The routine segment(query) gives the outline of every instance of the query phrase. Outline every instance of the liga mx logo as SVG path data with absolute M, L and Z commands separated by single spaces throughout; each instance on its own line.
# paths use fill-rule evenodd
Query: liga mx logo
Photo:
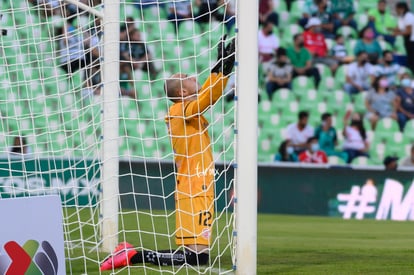
M 55 251 L 48 241 L 42 241 L 41 244 L 35 240 L 29 240 L 21 247 L 16 241 L 8 241 L 3 247 L 7 255 L 0 255 L 0 275 L 29 275 L 33 274 L 40 275 L 57 275 L 58 271 L 58 259 Z

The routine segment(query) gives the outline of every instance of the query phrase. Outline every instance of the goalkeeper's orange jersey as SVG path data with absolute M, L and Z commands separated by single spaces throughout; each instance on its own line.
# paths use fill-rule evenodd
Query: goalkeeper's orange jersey
M 195 101 L 185 101 L 173 104 L 170 108 L 166 120 L 173 147 L 177 172 L 176 193 L 176 199 L 180 199 L 201 196 L 214 196 L 214 175 L 215 169 L 208 130 L 208 122 L 202 114 L 207 109 L 219 99 L 227 82 L 227 78 L 220 73 L 212 73 L 203 85 Z

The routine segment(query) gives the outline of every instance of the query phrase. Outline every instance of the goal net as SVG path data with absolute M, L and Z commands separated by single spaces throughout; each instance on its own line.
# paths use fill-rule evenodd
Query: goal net
M 176 249 L 175 203 L 177 170 L 170 137 L 164 120 L 172 103 L 166 96 L 164 89 L 165 81 L 175 74 L 194 76 L 202 86 L 217 60 L 217 49 L 220 39 L 226 34 L 228 42 L 235 37 L 235 0 L 212 1 L 162 0 L 130 0 L 112 1 L 115 5 L 103 5 L 111 1 L 88 0 L 84 1 L 31 0 L 25 1 L 3 0 L 0 4 L 0 91 L 0 199 L 59 194 L 62 201 L 66 265 L 67 274 L 98 274 L 100 264 L 117 242 L 129 242 L 138 250 L 151 250 Z M 129 274 L 214 274 L 233 273 L 235 248 L 233 203 L 235 150 L 235 75 L 232 73 L 221 97 L 203 114 L 209 123 L 206 127 L 210 137 L 215 169 L 198 173 L 213 173 L 215 178 L 214 203 L 215 214 L 211 219 L 211 231 L 209 264 L 204 266 L 185 265 L 168 267 L 148 264 L 140 264 L 113 271 L 112 275 L 125 271 Z M 115 6 L 119 4 L 119 19 L 116 23 L 105 19 Z M 113 43 L 105 38 L 116 25 L 120 37 Z M 113 48 L 116 55 L 105 56 Z M 104 193 L 115 189 L 118 193 Z M 115 82 L 107 76 L 117 77 Z

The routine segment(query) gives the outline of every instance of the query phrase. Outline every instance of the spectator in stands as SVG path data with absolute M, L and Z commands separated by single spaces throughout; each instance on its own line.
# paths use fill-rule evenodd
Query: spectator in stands
M 179 1 L 172 1 L 169 5 L 169 9 L 168 20 L 170 20 L 172 24 L 173 23 L 177 30 L 180 23 L 185 20 L 193 19 L 192 14 L 192 5 L 191 0 L 181 0 Z
M 120 76 L 119 74 L 120 79 L 119 83 L 121 94 L 122 96 L 126 96 L 130 97 L 134 99 L 136 98 L 136 94 L 134 82 L 132 74 L 132 70 L 130 65 L 128 63 L 124 62 L 120 62 Z
M 359 38 L 356 43 L 354 48 L 354 52 L 355 56 L 358 55 L 359 52 L 363 51 L 367 53 L 368 55 L 368 61 L 372 64 L 376 64 L 381 60 L 382 56 L 382 49 L 379 43 L 375 38 L 375 34 L 372 28 L 368 26 L 367 26 L 360 31 Z
M 194 5 L 198 7 L 198 12 L 195 16 L 195 21 L 199 23 L 207 23 L 211 22 L 211 19 L 215 19 L 220 22 L 224 22 L 228 31 L 231 29 L 235 22 L 234 13 L 232 12 L 227 12 L 232 9 L 228 5 L 228 3 L 223 0 L 196 0 Z M 224 7 L 225 11 L 224 14 L 220 11 L 220 7 Z
M 13 154 L 20 155 L 24 155 L 30 153 L 30 149 L 27 144 L 27 140 L 26 137 L 22 136 L 15 136 L 13 141 L 13 145 L 10 149 L 10 153 Z
M 296 34 L 294 37 L 294 46 L 287 49 L 287 54 L 290 61 L 293 67 L 293 72 L 292 77 L 294 78 L 298 76 L 306 76 L 314 78 L 315 87 L 318 88 L 321 78 L 319 71 L 316 67 L 312 65 L 312 56 L 310 52 L 304 47 L 304 40 L 302 34 Z
M 368 150 L 369 152 L 369 146 L 365 129 L 360 115 L 357 113 L 352 114 L 352 111 L 347 111 L 344 117 L 344 124 L 345 126 L 343 132 L 344 140 L 343 147 L 344 151 L 348 154 L 348 162 L 346 163 L 351 163 L 356 157 L 363 156 L 369 157 Z
M 376 37 L 383 37 L 385 41 L 386 41 L 392 45 L 394 45 L 395 41 L 395 36 L 392 35 L 392 31 L 396 28 L 397 24 L 395 17 L 387 10 L 386 1 L 384 0 L 379 0 L 376 8 L 371 9 L 368 13 L 369 19 L 368 26 L 372 28 L 374 32 Z
M 322 122 L 320 126 L 315 129 L 315 137 L 318 139 L 320 148 L 323 151 L 329 156 L 337 156 L 341 158 L 347 163 L 348 157 L 346 152 L 341 151 L 337 151 L 335 148 L 338 144 L 337 134 L 336 130 L 332 125 L 332 113 L 324 113 L 321 117 Z
M 266 65 L 270 65 L 270 61 L 274 58 L 274 55 L 280 44 L 279 42 L 279 38 L 274 34 L 273 29 L 274 26 L 272 22 L 268 21 L 263 24 L 263 25 L 261 29 L 258 34 L 258 40 L 259 58 L 260 62 L 265 64 Z
M 304 28 L 308 22 L 309 19 L 318 11 L 318 7 L 322 2 L 326 2 L 326 0 L 305 0 L 303 11 L 302 18 L 299 19 L 298 23 Z
M 308 124 L 309 117 L 309 113 L 305 111 L 300 111 L 298 115 L 298 122 L 293 123 L 288 126 L 286 132 L 286 138 L 291 141 L 292 146 L 294 147 L 295 153 L 299 154 L 307 149 L 307 140 L 314 135 L 314 131 L 313 127 Z
M 373 89 L 369 91 L 365 101 L 366 111 L 367 109 L 366 118 L 371 122 L 371 128 L 375 129 L 377 121 L 382 118 L 386 118 L 388 117 L 397 120 L 396 107 L 396 97 L 395 93 L 388 88 L 389 84 L 388 80 L 386 76 L 381 75 L 375 78 L 373 85 Z
M 390 89 L 395 90 L 396 87 L 399 79 L 401 79 L 404 72 L 404 68 L 400 65 L 399 64 L 394 62 L 393 52 L 386 50 L 383 54 L 383 60 L 382 64 L 378 64 L 376 67 L 376 75 L 383 75 L 387 77 Z
M 326 153 L 321 150 L 320 149 L 318 141 L 319 140 L 315 137 L 309 137 L 307 141 L 307 149 L 304 151 L 299 155 L 299 161 L 303 163 L 310 163 L 323 164 L 328 162 L 328 159 Z
M 405 158 L 404 158 L 400 164 L 401 167 L 414 167 L 414 144 L 411 146 L 410 155 Z
M 299 160 L 297 155 L 295 152 L 290 140 L 285 140 L 280 144 L 278 152 L 275 156 L 275 161 L 280 162 L 298 162 Z
M 59 59 L 62 69 L 67 73 L 73 73 L 77 71 L 81 68 L 85 67 L 86 63 L 85 56 L 85 51 L 84 40 L 82 34 L 78 32 L 77 28 L 74 24 L 75 16 L 69 16 L 65 21 L 63 27 L 58 30 L 58 35 L 60 36 L 59 43 Z
M 141 69 L 144 71 L 149 73 L 153 79 L 158 73 L 153 64 L 152 59 L 152 55 L 147 48 L 145 42 L 142 40 L 140 32 L 138 29 L 133 29 L 128 35 L 129 37 L 129 41 L 121 41 L 120 48 L 121 59 L 127 61 L 131 62 L 132 66 L 134 70 Z
M 331 12 L 334 19 L 334 33 L 336 33 L 339 28 L 343 26 L 347 26 L 351 27 L 356 30 L 357 30 L 357 24 L 354 18 L 355 11 L 354 6 L 354 1 L 352 0 L 332 0 L 330 1 L 331 7 Z
M 328 2 L 325 0 L 319 0 L 315 2 L 317 6 L 317 10 L 313 13 L 311 19 L 310 17 L 305 25 L 305 28 L 309 23 L 312 18 L 318 18 L 320 21 L 320 27 L 319 25 L 320 30 L 319 33 L 322 33 L 325 38 L 334 38 L 335 34 L 335 29 L 332 14 L 331 14 L 329 9 L 328 8 Z
M 407 66 L 414 74 L 414 14 L 410 11 L 407 2 L 398 2 L 396 5 L 396 12 L 398 16 L 398 28 L 394 30 L 394 35 L 402 35 L 404 39 L 404 43 L 407 55 Z
M 306 30 L 303 34 L 304 43 L 304 47 L 309 50 L 309 51 L 313 56 L 313 63 L 319 63 L 327 65 L 331 70 L 333 74 L 334 74 L 338 66 L 338 62 L 333 58 L 328 55 L 328 48 L 324 36 L 321 32 L 321 20 L 315 17 L 311 17 L 306 26 Z
M 332 48 L 332 54 L 331 52 L 332 57 L 336 59 L 337 60 L 339 64 L 346 64 L 352 61 L 353 59 L 353 57 L 349 55 L 345 45 L 345 40 L 343 36 L 344 35 L 338 34 L 335 37 L 335 44 Z
M 346 73 L 346 82 L 344 86 L 344 90 L 350 95 L 359 93 L 360 92 L 369 90 L 371 88 L 371 84 L 374 79 L 375 72 L 374 68 L 368 61 L 368 54 L 364 51 L 360 51 L 357 55 L 356 61 L 348 65 Z
M 396 157 L 388 156 L 384 158 L 383 162 L 385 170 L 390 171 L 396 171 L 398 167 L 398 157 Z
M 139 31 L 135 24 L 135 19 L 132 17 L 127 17 L 126 20 L 125 25 L 128 36 L 132 31 L 137 30 Z
M 407 121 L 414 118 L 414 92 L 413 83 L 411 79 L 409 74 L 404 74 L 404 75 L 401 81 L 401 87 L 397 91 L 396 104 L 398 120 L 399 125 L 402 132 Z
M 283 48 L 279 48 L 276 54 L 276 58 L 275 62 L 270 65 L 268 71 L 267 76 L 266 91 L 270 101 L 272 98 L 273 94 L 277 89 L 284 88 L 291 88 L 292 71 L 293 69 L 291 65 L 287 62 L 289 61 L 286 54 L 286 50 Z
M 278 14 L 274 11 L 274 7 L 273 0 L 260 0 L 259 3 L 259 24 L 263 24 L 268 21 L 273 23 L 274 26 L 278 26 L 279 21 L 279 17 Z

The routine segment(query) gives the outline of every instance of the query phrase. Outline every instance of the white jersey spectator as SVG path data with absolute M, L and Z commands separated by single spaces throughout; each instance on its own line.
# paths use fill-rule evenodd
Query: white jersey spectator
M 272 60 L 272 59 L 275 55 L 276 51 L 279 47 L 279 40 L 277 36 L 273 33 L 273 24 L 270 22 L 266 22 L 261 29 L 258 34 L 258 45 L 260 60 L 262 62 L 268 62 Z
M 313 127 L 308 124 L 309 113 L 305 111 L 300 111 L 298 117 L 298 122 L 293 123 L 289 125 L 286 130 L 286 139 L 290 141 L 295 150 L 295 152 L 300 153 L 307 149 L 307 143 L 308 139 L 314 136 L 314 131 Z
M 349 64 L 346 70 L 346 82 L 344 86 L 345 91 L 351 94 L 356 94 L 360 92 L 370 90 L 372 82 L 375 76 L 375 70 L 374 66 L 368 63 L 368 54 L 365 52 L 360 52 L 357 57 L 357 61 L 353 62 L 354 63 Z

